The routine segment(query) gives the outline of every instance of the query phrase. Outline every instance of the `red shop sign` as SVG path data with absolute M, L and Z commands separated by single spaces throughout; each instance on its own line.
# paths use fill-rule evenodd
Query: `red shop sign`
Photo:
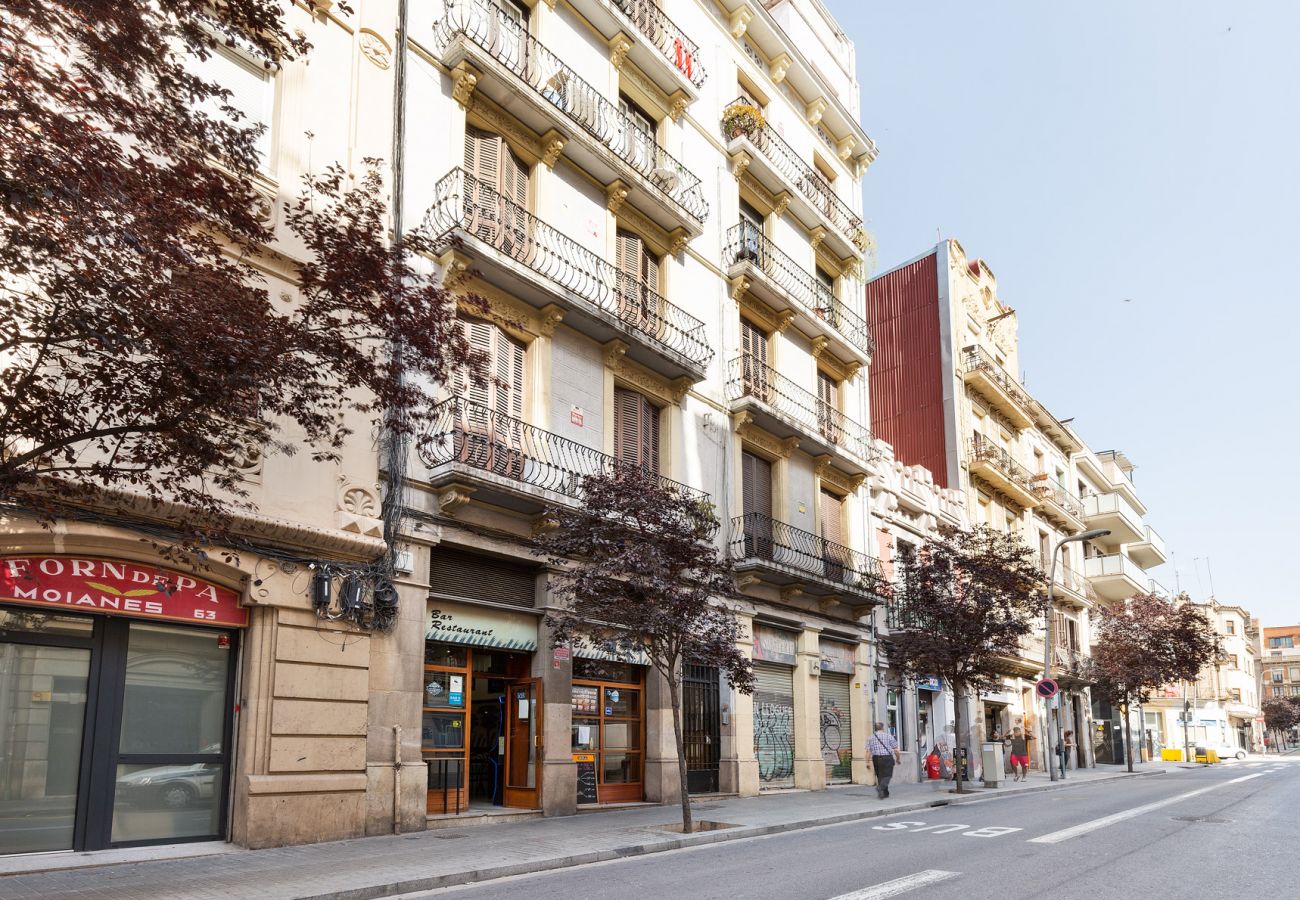
M 239 593 L 192 576 L 134 562 L 86 557 L 57 556 L 0 557 L 0 601 L 74 612 L 92 612 L 204 624 L 243 627 L 248 625 L 248 610 L 239 606 Z

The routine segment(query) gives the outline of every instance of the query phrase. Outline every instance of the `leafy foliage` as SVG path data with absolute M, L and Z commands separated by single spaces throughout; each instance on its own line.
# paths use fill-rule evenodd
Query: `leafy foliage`
M 905 548 L 896 561 L 896 584 L 892 591 L 890 632 L 884 642 L 891 665 L 911 678 L 937 675 L 950 683 L 957 698 L 997 688 L 1008 657 L 1019 656 L 1021 640 L 1031 632 L 1035 620 L 1043 615 L 1046 605 L 1046 585 L 1033 551 L 1014 534 L 1003 533 L 983 525 L 969 530 L 945 529 L 940 536 L 916 550 Z M 962 732 L 957 728 L 959 746 Z
M 710 504 L 681 493 L 638 466 L 619 466 L 611 474 L 589 477 L 584 482 L 584 506 L 579 509 L 561 507 L 550 510 L 553 525 L 534 540 L 536 551 L 546 557 L 553 569 L 552 591 L 561 608 L 546 616 L 554 645 L 586 646 L 605 654 L 626 659 L 642 652 L 668 682 L 673 710 L 680 774 L 684 832 L 692 829 L 680 716 L 680 690 L 683 664 L 715 665 L 733 688 L 749 694 L 754 687 L 750 661 L 738 648 L 744 629 L 723 602 L 735 594 L 731 561 L 719 553 L 713 539 L 719 526 Z
M 380 161 L 365 160 L 354 181 L 336 165 L 307 178 L 297 199 L 286 202 L 284 220 L 295 241 L 276 243 L 258 170 L 261 126 L 241 120 L 225 88 L 198 76 L 192 63 L 236 42 L 273 69 L 310 51 L 301 33 L 289 30 L 280 0 L 168 0 L 10 0 L 0 18 L 5 73 L 0 82 L 0 484 L 0 496 L 52 514 L 115 489 L 186 503 L 204 521 L 217 522 L 243 494 L 239 457 L 250 448 L 292 453 L 306 443 L 317 460 L 334 458 L 359 420 L 371 431 L 383 420 L 417 434 L 429 399 L 421 384 L 444 380 L 457 365 L 484 366 L 456 328 L 454 300 L 412 262 L 429 244 L 420 233 L 392 243 Z M 258 263 L 282 267 L 301 286 L 297 298 L 269 292 Z M 400 360 L 389 350 L 399 340 L 406 350 Z
M 1294 702 L 1295 698 L 1269 698 L 1262 703 L 1262 711 L 1267 729 L 1277 732 L 1285 732 L 1300 723 L 1300 704 Z

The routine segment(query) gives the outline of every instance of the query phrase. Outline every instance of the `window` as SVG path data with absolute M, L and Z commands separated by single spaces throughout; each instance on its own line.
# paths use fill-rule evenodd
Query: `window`
M 643 331 L 657 336 L 662 328 L 660 285 L 660 258 L 646 248 L 643 239 L 629 231 L 619 230 L 616 237 L 617 300 L 619 317 Z
M 1292 667 L 1290 670 L 1290 680 L 1293 682 L 1300 682 L 1300 667 Z
M 622 462 L 638 466 L 657 474 L 660 470 L 660 447 L 659 408 L 653 405 L 648 398 L 636 391 L 620 387 L 615 389 L 614 430 L 615 457 Z
M 772 492 L 772 475 L 771 464 L 766 460 L 748 451 L 742 451 L 742 478 L 743 484 L 742 497 L 744 517 L 745 556 L 771 559 L 773 551 Z
M 1282 636 L 1280 637 L 1269 637 L 1269 644 L 1270 648 L 1293 648 L 1293 636 Z
M 1284 688 L 1280 687 L 1273 687 L 1273 697 L 1282 697 L 1284 694 Z
M 472 349 L 486 353 L 490 359 L 485 381 L 475 382 L 463 368 L 453 373 L 452 388 L 455 396 L 493 413 L 523 419 L 524 370 L 525 348 L 496 325 L 481 319 L 463 318 L 461 322 L 466 338 Z
M 192 73 L 207 81 L 219 84 L 231 93 L 225 101 L 212 99 L 202 109 L 214 119 L 227 121 L 236 127 L 243 128 L 261 124 L 266 126 L 257 140 L 256 147 L 260 157 L 260 167 L 264 172 L 270 168 L 274 98 L 274 82 L 271 70 L 249 50 L 238 47 L 228 47 L 220 40 L 205 60 L 191 58 L 188 65 Z M 229 106 L 242 115 L 237 119 L 222 112 L 221 106 Z
M 1230 668 L 1235 669 L 1239 669 L 1239 657 L 1236 655 L 1230 655 Z
M 747 319 L 741 319 L 741 378 L 745 393 L 765 401 L 768 396 L 768 334 Z
M 900 750 L 907 750 L 906 736 L 900 711 L 900 691 L 890 688 L 887 692 L 887 717 L 886 724 L 889 732 L 898 742 Z
M 1235 702 L 1241 703 L 1242 698 L 1242 694 L 1241 689 L 1235 688 L 1230 691 L 1231 699 Z
M 653 171 L 657 166 L 656 124 L 654 119 L 626 95 L 619 94 L 619 109 L 625 116 L 620 123 L 622 156 L 643 172 Z
M 464 166 L 467 182 L 465 188 L 466 202 L 475 224 L 473 230 L 474 236 L 503 252 L 518 257 L 527 252 L 530 229 L 528 218 L 529 170 L 526 164 L 513 153 L 502 137 L 467 125 L 464 142 Z
M 832 442 L 838 443 L 842 436 L 841 420 L 839 414 L 840 392 L 840 383 L 829 374 L 819 369 L 817 373 L 818 397 L 818 419 L 820 432 Z
M 1276 684 L 1281 684 L 1284 680 L 1284 671 L 1281 669 L 1273 669 L 1271 672 L 1271 681 Z
M 1226 633 L 1229 635 L 1235 635 L 1236 631 L 1235 622 L 1230 619 L 1225 621 Z

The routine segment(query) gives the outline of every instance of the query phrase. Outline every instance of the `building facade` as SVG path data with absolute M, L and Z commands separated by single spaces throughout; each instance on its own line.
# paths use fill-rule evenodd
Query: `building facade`
M 1264 627 L 1261 633 L 1261 702 L 1265 699 L 1276 699 L 1300 696 L 1300 625 L 1294 626 Z

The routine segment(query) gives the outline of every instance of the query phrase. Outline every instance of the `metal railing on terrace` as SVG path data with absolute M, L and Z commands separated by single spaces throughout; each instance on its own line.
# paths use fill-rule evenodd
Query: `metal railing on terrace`
M 724 263 L 727 267 L 743 262 L 750 262 L 775 285 L 821 320 L 828 322 L 851 344 L 870 356 L 874 351 L 874 343 L 867 323 L 813 275 L 782 251 L 753 223 L 744 221 L 728 229 L 723 251 Z
M 760 560 L 783 565 L 825 580 L 866 591 L 873 591 L 881 584 L 882 568 L 879 560 L 762 514 L 748 513 L 732 520 L 730 551 L 734 560 Z
M 866 462 L 873 461 L 875 444 L 873 434 L 863 425 L 849 418 L 816 395 L 801 387 L 785 376 L 751 356 L 743 355 L 728 361 L 727 398 L 734 401 L 748 396 L 759 400 L 813 434 L 818 434 L 828 441 Z
M 703 323 L 668 301 L 649 286 L 627 274 L 509 200 L 492 187 L 461 169 L 454 169 L 435 185 L 435 198 L 424 219 L 424 225 L 436 240 L 459 228 L 559 288 L 571 292 L 618 319 L 636 339 L 656 343 L 685 356 L 703 368 L 714 356 Z
M 652 188 L 700 224 L 708 217 L 709 205 L 704 196 L 700 179 L 660 146 L 653 135 L 641 129 L 636 122 L 528 33 L 527 28 L 490 0 L 449 0 L 443 18 L 434 24 L 437 43 L 442 49 L 459 36 L 478 46 L 517 77 L 522 84 L 554 107 L 637 171 Z
M 581 500 L 584 478 L 609 474 L 628 464 L 594 449 L 463 398 L 450 398 L 435 406 L 433 420 L 418 447 L 419 458 L 430 468 L 446 464 L 458 464 L 531 486 Z M 701 500 L 708 499 L 707 493 L 658 475 L 657 481 L 665 488 L 686 497 Z
M 963 370 L 967 372 L 982 371 L 993 381 L 999 385 L 1015 402 L 1028 412 L 1032 412 L 1035 402 L 1011 376 L 996 361 L 983 347 L 972 345 L 963 349 L 962 354 Z
M 862 223 L 861 217 L 855 214 L 836 194 L 833 187 L 816 170 L 802 159 L 772 127 L 765 125 L 743 131 L 744 135 L 791 184 L 843 234 L 852 240 Z M 726 106 L 747 105 L 752 102 L 743 97 L 738 97 Z M 724 134 L 725 139 L 730 140 L 734 135 Z
M 970 440 L 968 447 L 971 460 L 979 460 L 989 462 L 1009 479 L 1030 493 L 1034 493 L 1034 483 L 1032 474 L 1020 464 L 1014 460 L 1007 451 L 987 440 L 977 435 Z
M 657 48 L 663 57 L 688 79 L 697 88 L 701 88 L 706 78 L 705 69 L 699 59 L 699 47 L 670 19 L 664 14 L 655 0 L 615 0 L 615 4 L 634 24 L 651 45 Z
M 1033 476 L 1033 491 L 1040 499 L 1055 505 L 1076 519 L 1082 519 L 1084 514 L 1084 503 L 1068 492 L 1064 487 L 1052 480 L 1050 476 L 1044 473 Z

